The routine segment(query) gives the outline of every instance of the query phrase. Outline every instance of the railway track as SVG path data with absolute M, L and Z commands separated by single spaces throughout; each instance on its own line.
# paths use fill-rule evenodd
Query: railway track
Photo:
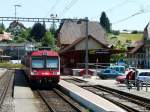
M 37 92 L 41 98 L 42 98 L 44 102 L 47 106 L 51 112 L 87 112 L 87 109 L 82 106 L 78 103 L 76 102 L 72 99 L 57 89 L 55 88 L 51 89 L 53 90 L 37 90 Z
M 89 85 L 87 82 L 83 81 L 80 79 L 78 80 L 77 78 L 73 79 L 75 78 L 71 79 L 66 79 L 66 81 L 73 83 L 89 91 L 93 92 L 93 93 L 98 95 L 110 101 L 123 108 L 129 112 L 150 112 L 150 101 L 146 100 L 147 99 L 141 98 L 139 96 L 139 98 L 132 95 L 131 95 L 117 91 L 118 90 L 110 89 L 110 88 L 98 85 Z M 76 81 L 77 80 L 79 81 Z M 83 84 L 80 84 L 81 83 Z
M 14 77 L 14 73 L 13 75 L 12 70 L 6 70 L 8 71 L 4 73 L 4 74 L 0 79 L 0 107 L 2 107 L 3 102 L 5 98 L 7 91 L 9 87 L 11 81 L 12 82 Z

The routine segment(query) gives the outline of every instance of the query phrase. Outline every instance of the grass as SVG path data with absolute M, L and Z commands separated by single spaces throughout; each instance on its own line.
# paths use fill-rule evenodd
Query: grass
M 9 62 L 0 62 L 0 68 L 22 68 L 24 66 L 21 64 L 13 64 Z
M 130 41 L 134 42 L 138 40 L 142 40 L 143 38 L 143 34 L 121 34 L 118 36 L 118 40 L 123 40 L 125 42 L 127 40 L 132 40 Z
M 126 44 L 127 39 L 128 40 L 132 42 L 131 43 L 135 42 L 136 41 L 144 39 L 143 38 L 143 34 L 141 33 L 135 34 L 121 33 L 118 35 L 108 34 L 108 42 L 111 43 L 116 44 L 116 43 L 118 40 L 121 41 L 122 44 Z

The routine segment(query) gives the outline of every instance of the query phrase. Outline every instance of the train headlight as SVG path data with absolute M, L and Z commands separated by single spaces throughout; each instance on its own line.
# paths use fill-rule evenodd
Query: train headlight
M 31 75 L 34 75 L 34 72 L 31 72 Z
M 37 71 L 31 71 L 31 75 L 37 75 Z
M 60 72 L 53 72 L 54 75 L 60 75 Z

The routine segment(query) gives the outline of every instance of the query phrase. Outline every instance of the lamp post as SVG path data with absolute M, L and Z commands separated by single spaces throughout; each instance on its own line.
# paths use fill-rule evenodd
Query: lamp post
M 21 5 L 14 5 L 15 9 L 15 18 L 16 20 L 17 13 L 16 9 L 17 7 L 21 7 Z

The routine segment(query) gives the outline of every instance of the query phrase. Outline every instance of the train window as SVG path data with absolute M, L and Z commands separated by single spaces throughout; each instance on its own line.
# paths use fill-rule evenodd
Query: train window
M 41 58 L 39 58 L 35 57 L 37 58 L 33 57 L 32 60 L 32 68 L 44 68 L 44 60 Z
M 56 69 L 58 68 L 58 58 L 54 57 L 50 57 L 52 58 L 48 58 L 46 64 L 46 66 L 47 68 Z

